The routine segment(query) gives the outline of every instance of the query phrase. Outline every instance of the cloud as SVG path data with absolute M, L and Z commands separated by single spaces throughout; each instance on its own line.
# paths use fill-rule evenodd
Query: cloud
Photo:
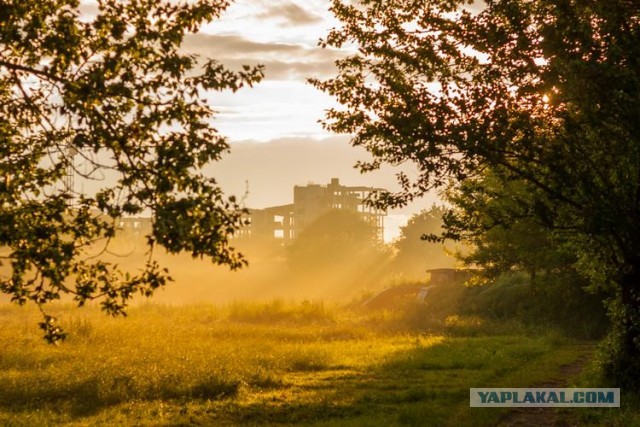
M 90 18 L 92 19 L 98 15 L 100 11 L 97 3 L 86 1 L 82 1 L 79 6 L 78 10 L 80 11 L 81 15 L 85 17 L 86 18 Z
M 400 169 L 411 175 L 413 170 L 406 165 L 400 168 L 384 167 L 379 171 L 363 174 L 353 167 L 358 160 L 366 160 L 371 157 L 364 149 L 351 146 L 347 136 L 336 136 L 322 139 L 308 138 L 280 138 L 265 142 L 245 141 L 232 143 L 231 150 L 222 160 L 210 166 L 208 173 L 217 179 L 227 193 L 241 196 L 246 194 L 246 205 L 253 208 L 261 208 L 291 203 L 293 199 L 293 186 L 311 183 L 327 184 L 331 178 L 339 178 L 344 185 L 355 186 L 359 185 L 386 188 L 393 191 L 399 190 L 395 175 Z M 430 196 L 427 201 L 423 200 L 396 212 L 414 213 L 436 201 L 435 196 Z
M 372 177 L 361 177 L 353 167 L 357 160 L 366 156 L 363 150 L 351 147 L 346 137 L 335 137 L 321 140 L 309 138 L 282 138 L 263 143 L 250 141 L 232 143 L 231 153 L 224 157 L 222 161 L 212 165 L 212 173 L 223 185 L 226 190 L 239 195 L 248 190 L 247 204 L 251 207 L 261 208 L 273 205 L 292 203 L 293 185 L 305 185 L 310 182 L 325 184 L 333 177 L 340 177 L 345 184 L 356 185 L 375 185 L 382 184 L 379 180 L 373 184 Z
M 262 64 L 266 66 L 265 77 L 268 80 L 293 80 L 304 81 L 310 77 L 326 77 L 336 73 L 336 69 L 332 61 L 324 60 L 316 60 L 298 61 L 292 60 L 288 61 L 284 61 L 272 59 L 226 59 L 216 58 L 231 69 L 239 69 L 245 64 L 251 65 L 254 64 Z
M 475 13 L 479 13 L 483 11 L 487 8 L 487 3 L 483 0 L 476 0 L 471 4 L 463 6 L 463 8 L 468 10 L 471 12 Z
M 336 50 L 319 48 L 316 44 L 324 26 L 324 18 L 319 13 L 318 5 L 312 2 L 297 4 L 289 0 L 239 0 L 225 12 L 223 16 L 204 26 L 204 30 L 198 34 L 186 34 L 181 50 L 186 53 L 198 54 L 202 57 L 215 59 L 232 69 L 238 70 L 243 64 L 251 65 L 262 64 L 266 66 L 266 80 L 293 80 L 302 81 L 310 77 L 327 77 L 335 73 L 334 61 L 345 55 Z M 99 13 L 98 4 L 92 0 L 82 0 L 80 10 L 84 17 L 91 20 Z
M 185 41 L 183 47 L 188 50 L 193 50 L 199 53 L 210 52 L 216 55 L 233 56 L 253 55 L 258 53 L 263 54 L 282 53 L 286 54 L 299 53 L 302 47 L 294 44 L 278 43 L 265 43 L 252 41 L 238 35 L 216 35 L 199 33 L 197 34 L 190 34 L 185 37 Z
M 322 22 L 323 18 L 317 15 L 312 13 L 292 2 L 289 2 L 285 4 L 271 4 L 263 9 L 264 10 L 256 15 L 257 18 L 262 19 L 275 19 L 283 23 L 294 26 L 300 26 L 316 24 Z
M 325 77 L 335 73 L 335 61 L 346 54 L 337 50 L 309 47 L 299 44 L 264 42 L 257 42 L 238 35 L 200 34 L 187 35 L 182 48 L 185 52 L 198 54 L 203 57 L 216 59 L 232 69 L 237 69 L 245 64 L 264 64 L 266 68 L 266 78 L 273 80 L 285 80 L 289 79 L 302 80 L 312 76 L 317 77 Z

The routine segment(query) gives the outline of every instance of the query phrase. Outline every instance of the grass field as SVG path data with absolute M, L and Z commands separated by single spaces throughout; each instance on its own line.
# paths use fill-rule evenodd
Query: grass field
M 132 309 L 128 319 L 111 319 L 91 308 L 79 310 L 61 306 L 58 313 L 71 336 L 63 345 L 55 347 L 45 344 L 37 327 L 38 311 L 6 305 L 0 307 L 0 425 L 254 425 L 258 424 L 311 425 L 495 425 L 505 414 L 505 410 L 468 408 L 469 387 L 511 387 L 535 385 L 561 375 L 561 367 L 578 358 L 584 346 L 555 334 L 528 336 L 515 328 L 489 328 L 478 319 L 452 317 L 437 331 L 421 330 L 402 316 L 387 312 L 360 313 L 315 302 L 288 304 L 277 301 L 269 304 L 235 304 L 220 308 L 209 306 L 170 307 L 149 305 Z

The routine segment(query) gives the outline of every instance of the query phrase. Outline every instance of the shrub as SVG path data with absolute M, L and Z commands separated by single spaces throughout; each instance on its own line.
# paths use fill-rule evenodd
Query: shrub
M 540 277 L 536 285 L 532 286 L 527 276 L 519 273 L 510 273 L 501 276 L 492 284 L 469 288 L 460 305 L 460 314 L 478 315 L 501 321 L 516 320 L 534 329 L 545 329 L 554 328 L 573 337 L 591 339 L 603 337 L 607 332 L 609 324 L 602 301 L 602 296 L 587 293 L 583 288 L 584 282 L 577 277 L 570 275 L 551 274 Z

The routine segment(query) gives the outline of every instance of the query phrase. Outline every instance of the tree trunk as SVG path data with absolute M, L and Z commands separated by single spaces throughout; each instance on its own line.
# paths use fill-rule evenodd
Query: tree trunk
M 629 389 L 640 390 L 640 269 L 640 265 L 632 267 L 628 273 L 623 276 L 620 282 L 621 290 L 619 300 L 613 303 L 612 318 L 612 330 L 607 341 L 607 345 L 604 350 L 603 358 L 605 373 L 609 378 L 615 381 L 616 385 Z

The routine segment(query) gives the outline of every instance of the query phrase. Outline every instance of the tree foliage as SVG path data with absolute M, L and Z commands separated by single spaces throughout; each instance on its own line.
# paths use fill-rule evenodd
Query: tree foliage
M 469 243 L 471 248 L 465 253 L 459 253 L 458 258 L 468 265 L 479 267 L 476 271 L 475 278 L 477 283 L 485 283 L 496 280 L 500 275 L 514 271 L 523 271 L 529 275 L 531 285 L 535 285 L 538 273 L 544 274 L 544 280 L 548 282 L 552 274 L 573 275 L 572 281 L 577 282 L 575 266 L 578 260 L 573 246 L 567 233 L 560 229 L 551 230 L 546 227 L 535 214 L 533 202 L 537 190 L 521 181 L 502 182 L 488 171 L 476 177 L 468 179 L 446 194 L 447 201 L 452 204 L 452 210 L 445 214 L 445 225 L 448 234 Z
M 443 244 L 439 242 L 427 242 L 429 235 L 440 235 L 443 231 L 443 216 L 449 211 L 445 207 L 433 205 L 432 207 L 412 216 L 406 225 L 401 228 L 400 235 L 394 246 L 397 252 L 394 258 L 393 266 L 396 271 L 410 278 L 420 279 L 425 277 L 427 268 L 447 268 L 452 267 L 455 261 L 451 253 L 447 252 Z
M 387 195 L 382 202 L 398 206 L 432 189 L 475 178 L 489 170 L 502 186 L 519 180 L 532 190 L 525 209 L 545 228 L 565 230 L 578 255 L 580 271 L 609 291 L 616 347 L 609 369 L 620 382 L 634 383 L 640 374 L 640 168 L 640 3 L 628 0 L 602 2 L 582 0 L 488 0 L 481 12 L 465 7 L 471 2 L 460 0 L 409 1 L 401 0 L 364 0 L 357 2 L 332 1 L 332 10 L 341 23 L 323 42 L 326 46 L 353 46 L 354 54 L 338 62 L 339 71 L 334 79 L 314 82 L 345 106 L 329 111 L 325 125 L 333 131 L 354 134 L 353 143 L 369 150 L 375 160 L 360 164 L 363 170 L 375 169 L 383 162 L 398 164 L 410 160 L 418 166 L 419 176 L 415 179 L 400 175 L 401 192 Z
M 215 180 L 200 173 L 205 165 L 218 159 L 230 147 L 210 124 L 214 112 L 203 96 L 207 90 L 234 90 L 260 81 L 263 68 L 246 66 L 236 73 L 216 62 L 181 53 L 180 47 L 186 33 L 197 31 L 202 24 L 218 17 L 229 4 L 226 0 L 180 2 L 151 0 L 99 0 L 97 16 L 80 16 L 78 0 L 5 0 L 0 3 L 0 242 L 2 253 L 0 290 L 21 305 L 31 301 L 43 309 L 48 303 L 69 293 L 80 306 L 90 299 L 101 299 L 102 308 L 110 314 L 124 314 L 126 303 L 135 293 L 150 295 L 170 277 L 152 258 L 152 249 L 159 245 L 171 253 L 185 251 L 237 269 L 246 262 L 229 245 L 229 236 L 245 221 L 243 210 L 234 198 L 224 196 Z M 148 261 L 139 274 L 129 274 L 97 257 L 117 231 L 117 218 L 142 214 L 152 214 L 152 230 L 146 238 L 149 250 Z M 65 337 L 64 333 L 47 313 L 41 325 L 51 343 Z M 86 195 L 76 192 L 70 176 L 94 185 L 98 190 Z
M 320 272 L 329 272 L 333 270 L 339 270 L 348 265 L 361 265 L 363 260 L 369 259 L 380 250 L 375 227 L 363 220 L 357 213 L 341 210 L 331 210 L 319 217 L 303 229 L 287 249 L 289 265 L 296 271 L 300 271 L 306 274 L 316 274 Z
M 288 264 L 294 284 L 300 287 L 308 286 L 322 289 L 322 294 L 329 297 L 342 299 L 356 296 L 365 289 L 379 285 L 381 279 L 387 271 L 390 256 L 389 252 L 379 240 L 375 226 L 367 222 L 356 212 L 335 209 L 324 213 L 299 232 L 286 250 Z

